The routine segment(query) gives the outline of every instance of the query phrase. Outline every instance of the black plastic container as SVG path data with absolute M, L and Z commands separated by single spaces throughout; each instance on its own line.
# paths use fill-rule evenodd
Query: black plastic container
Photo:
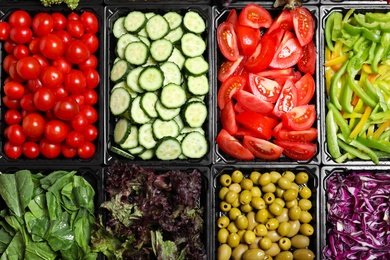
M 169 11 L 175 11 L 183 15 L 188 11 L 196 11 L 205 20 L 206 26 L 206 31 L 202 34 L 202 38 L 206 41 L 207 46 L 203 56 L 209 63 L 208 77 L 210 86 L 210 91 L 205 97 L 204 101 L 208 110 L 208 116 L 202 128 L 204 129 L 206 138 L 208 142 L 208 152 L 203 158 L 197 159 L 179 159 L 167 161 L 160 160 L 154 157 L 150 160 L 143 160 L 136 156 L 133 163 L 151 165 L 162 164 L 177 165 L 190 163 L 200 165 L 207 165 L 211 164 L 213 151 L 212 127 L 213 121 L 213 112 L 212 99 L 214 92 L 213 77 L 214 79 L 212 40 L 211 35 L 212 31 L 211 10 L 210 6 L 202 5 L 187 6 L 185 5 L 173 5 L 175 4 L 164 5 L 158 4 L 148 5 L 132 4 L 130 3 L 124 6 L 106 6 L 105 11 L 105 18 L 106 22 L 105 31 L 107 57 L 105 70 L 106 74 L 105 83 L 107 86 L 107 93 L 105 96 L 105 105 L 106 126 L 105 139 L 105 151 L 104 164 L 111 164 L 116 160 L 129 162 L 129 160 L 110 151 L 111 145 L 115 145 L 113 138 L 113 134 L 115 123 L 118 118 L 111 114 L 108 103 L 110 98 L 110 90 L 115 84 L 111 82 L 109 76 L 113 62 L 116 57 L 115 47 L 116 45 L 116 40 L 112 33 L 113 23 L 120 17 L 127 15 L 130 11 L 135 10 L 146 12 L 153 12 L 157 14 L 164 14 Z
M 387 5 L 388 4 L 386 0 L 365 0 L 361 1 L 355 0 L 320 0 L 320 4 L 329 5 L 334 5 L 338 4 L 341 5 L 358 4 L 360 8 L 360 6 L 375 4 L 374 5 L 380 4 L 385 5 Z
M 211 235 L 211 225 L 212 227 L 211 216 L 212 209 L 211 202 L 211 189 L 210 168 L 201 166 L 158 166 L 142 165 L 141 168 L 152 171 L 156 174 L 162 174 L 172 170 L 175 171 L 180 171 L 186 174 L 196 170 L 201 173 L 202 183 L 201 195 L 199 203 L 199 207 L 204 207 L 203 217 L 204 221 L 203 232 L 199 235 L 201 236 L 201 240 L 205 246 L 206 252 L 208 256 L 208 259 L 214 259 L 211 256 L 212 252 L 211 250 L 211 246 L 213 242 L 213 238 Z M 103 171 L 102 179 L 103 187 L 105 187 L 109 169 L 112 165 L 110 166 L 104 166 Z M 108 211 L 104 209 L 100 209 L 99 213 L 103 218 L 103 222 L 107 221 L 107 215 Z M 107 192 L 103 188 L 102 193 L 103 197 L 103 201 L 109 200 L 109 196 Z M 131 169 L 132 163 L 126 163 Z
M 178 0 L 104 0 L 104 2 L 106 5 L 110 5 L 121 4 L 136 3 L 144 5 L 153 5 L 165 3 L 168 3 L 169 5 L 174 4 L 180 4 L 184 3 Z M 209 4 L 212 2 L 209 0 L 189 0 L 185 2 L 192 5 L 203 4 Z
M 4 152 L 3 149 L 6 139 L 3 134 L 3 130 L 7 126 L 3 120 L 5 112 L 8 110 L 0 99 L 0 123 L 2 131 L 0 141 L 0 165 L 6 165 L 15 164 L 19 166 L 42 165 L 64 165 L 69 163 L 74 166 L 89 165 L 100 165 L 103 161 L 103 134 L 104 124 L 103 120 L 105 88 L 104 54 L 104 32 L 103 30 L 105 22 L 104 17 L 104 8 L 102 5 L 92 6 L 80 6 L 75 10 L 71 10 L 65 6 L 61 5 L 55 5 L 50 8 L 44 8 L 39 5 L 25 5 L 22 9 L 30 14 L 31 17 L 41 12 L 45 12 L 51 14 L 55 12 L 59 12 L 66 16 L 67 16 L 73 12 L 80 15 L 85 11 L 91 12 L 97 17 L 99 24 L 99 30 L 96 34 L 99 40 L 99 48 L 94 54 L 98 60 L 98 65 L 96 69 L 100 76 L 100 82 L 95 90 L 98 96 L 98 101 L 93 107 L 95 108 L 98 114 L 98 121 L 94 124 L 98 131 L 98 137 L 92 142 L 95 144 L 96 150 L 95 154 L 90 159 L 80 159 L 77 155 L 71 159 L 67 159 L 61 155 L 54 159 L 48 159 L 40 155 L 35 159 L 28 159 L 22 155 L 21 157 L 15 160 L 7 157 Z M 0 9 L 0 20 L 7 21 L 10 15 L 15 11 L 21 8 L 7 6 L 9 7 Z M 1 83 L 3 83 L 7 76 L 3 68 L 1 68 L 0 75 Z M 6 57 L 7 53 L 2 49 L 0 52 L 0 60 L 2 61 Z M 4 96 L 3 90 L 0 96 Z
M 317 119 L 312 126 L 318 129 L 318 136 L 314 141 L 317 145 L 317 150 L 314 156 L 309 161 L 297 161 L 289 158 L 283 155 L 278 159 L 274 161 L 267 161 L 262 159 L 256 158 L 250 161 L 245 161 L 246 164 L 257 164 L 261 163 L 274 164 L 320 164 L 321 162 L 320 120 L 321 116 L 320 111 L 320 101 L 321 99 L 320 92 L 317 88 L 313 97 L 309 103 L 316 106 Z M 225 21 L 231 9 L 235 7 L 237 14 L 247 5 L 240 2 L 239 4 L 235 4 L 228 8 L 213 7 L 214 27 L 213 33 L 214 37 L 213 41 L 214 45 L 213 49 L 215 50 L 214 54 L 215 66 L 215 73 L 217 74 L 219 66 L 226 60 L 219 50 L 216 37 L 216 33 L 218 25 Z M 214 141 L 222 127 L 220 117 L 220 110 L 217 104 L 217 96 L 218 90 L 221 84 L 215 75 L 213 80 L 216 87 L 216 93 L 213 100 L 214 104 L 214 116 L 215 120 L 214 125 Z M 228 155 L 220 149 L 216 143 L 214 143 L 215 148 L 213 163 L 223 163 L 232 164 L 245 162 Z M 317 49 L 319 45 L 318 25 L 319 21 L 319 10 L 317 6 L 305 5 L 312 15 L 314 20 L 315 30 L 313 38 L 314 43 Z M 281 13 L 282 9 L 271 7 L 273 6 L 266 3 L 261 5 L 270 12 L 271 16 L 275 18 Z M 313 75 L 316 85 L 319 85 L 320 80 L 319 73 L 319 56 L 317 52 L 315 75 Z
M 321 252 L 324 248 L 328 243 L 328 233 L 327 235 L 328 230 L 331 226 L 327 221 L 328 210 L 327 201 L 327 193 L 328 195 L 327 186 L 327 181 L 332 175 L 336 174 L 340 174 L 343 176 L 347 176 L 354 172 L 358 173 L 369 172 L 374 174 L 379 173 L 390 173 L 389 168 L 385 166 L 386 167 L 378 166 L 358 166 L 349 166 L 348 167 L 342 166 L 325 166 L 321 168 L 320 187 L 320 199 L 319 203 L 320 207 L 320 217 L 321 229 L 320 227 L 321 233 L 320 238 L 321 244 Z M 321 253 L 321 259 L 326 259 L 323 258 Z
M 354 165 L 375 165 L 373 161 L 369 160 L 363 160 L 358 158 L 352 159 L 347 160 L 341 163 L 337 163 L 332 157 L 329 152 L 328 149 L 326 134 L 326 115 L 328 111 L 327 105 L 326 105 L 330 98 L 326 93 L 325 76 L 325 68 L 323 65 L 325 62 L 325 48 L 326 44 L 325 35 L 325 24 L 327 19 L 331 13 L 336 11 L 340 12 L 344 15 L 351 9 L 355 9 L 354 13 L 363 13 L 370 12 L 387 13 L 389 10 L 382 5 L 364 5 L 362 2 L 362 5 L 322 5 L 320 8 L 320 44 L 318 48 L 320 66 L 320 70 L 318 74 L 321 78 L 320 85 L 320 90 L 319 90 L 321 98 L 321 127 L 322 131 L 320 132 L 322 141 L 321 145 L 322 147 L 322 163 L 325 165 L 343 165 L 347 166 Z M 390 159 L 380 159 L 379 164 L 382 165 L 390 165 Z
M 3 0 L 2 3 L 2 4 L 7 5 L 24 4 L 22 5 L 35 5 L 35 6 L 40 3 L 39 0 Z M 103 3 L 103 0 L 88 0 L 88 4 L 85 4 L 86 1 L 80 0 L 79 1 L 79 6 L 75 9 L 80 9 L 80 6 L 83 5 L 87 6 L 94 5 L 98 5 Z M 63 3 L 59 6 L 67 8 L 67 5 Z M 49 7 L 45 7 L 42 5 L 40 6 L 43 8 L 51 8 Z M 55 4 L 51 5 L 54 6 L 55 6 Z
M 235 165 L 213 165 L 211 170 L 212 176 L 212 186 L 211 199 L 212 203 L 211 208 L 213 210 L 210 222 L 211 223 L 212 233 L 211 238 L 214 239 L 210 246 L 213 246 L 212 250 L 211 259 L 217 259 L 217 252 L 219 244 L 217 237 L 218 230 L 217 221 L 219 217 L 223 215 L 219 205 L 221 201 L 218 193 L 222 186 L 219 179 L 222 174 L 230 174 L 237 169 L 243 173 L 244 177 L 249 178 L 252 171 L 257 171 L 261 173 L 276 171 L 281 174 L 285 171 L 291 171 L 296 174 L 302 171 L 308 173 L 309 179 L 306 185 L 311 189 L 312 194 L 310 199 L 312 203 L 312 207 L 309 211 L 312 215 L 313 219 L 310 223 L 314 228 L 314 234 L 310 238 L 310 244 L 308 248 L 315 254 L 315 259 L 321 259 L 321 250 L 320 245 L 321 229 L 320 229 L 322 218 L 320 210 L 321 206 L 320 203 L 320 190 L 319 181 L 320 167 L 313 165 L 299 165 L 295 166 L 287 165 L 255 165 L 239 164 Z

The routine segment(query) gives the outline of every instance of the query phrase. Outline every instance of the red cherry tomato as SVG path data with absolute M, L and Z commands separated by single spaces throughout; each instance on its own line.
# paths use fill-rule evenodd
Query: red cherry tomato
M 21 125 L 17 124 L 16 124 L 9 126 L 7 132 L 7 137 L 12 144 L 17 145 L 22 145 L 25 141 L 26 140 L 26 136 Z
M 26 11 L 22 10 L 15 10 L 9 17 L 8 22 L 11 27 L 16 27 L 23 26 L 30 27 L 31 25 L 32 20 L 30 15 Z
M 54 143 L 50 142 L 44 137 L 40 140 L 39 144 L 39 148 L 43 156 L 49 159 L 53 159 L 59 156 L 61 152 L 61 144 L 59 143 Z
M 63 75 L 67 74 L 72 68 L 72 64 L 64 57 L 62 56 L 52 61 L 52 66 L 56 68 L 60 71 L 61 71 Z
M 18 27 L 11 27 L 9 36 L 12 41 L 17 44 L 25 44 L 29 42 L 32 38 L 33 33 L 32 32 L 30 28 L 25 26 L 22 26 Z
M 62 40 L 55 34 L 49 34 L 41 38 L 40 45 L 39 45 L 42 55 L 49 59 L 56 59 L 63 55 L 64 51 L 65 48 Z
M 4 71 L 8 74 L 9 73 L 9 69 L 11 65 L 12 64 L 17 62 L 17 60 L 13 54 L 9 54 L 6 56 L 5 57 L 3 61 L 3 65 L 2 63 Z
M 13 54 L 16 59 L 18 60 L 28 56 L 29 54 L 29 50 L 27 46 L 23 45 L 17 45 L 13 50 Z
M 81 147 L 81 146 L 84 142 L 84 136 L 82 133 L 75 131 L 71 131 L 67 134 L 66 139 L 66 144 L 73 148 L 77 148 Z
M 5 155 L 11 159 L 18 159 L 22 154 L 22 146 L 20 145 L 15 145 L 8 141 L 4 143 L 4 151 Z
M 69 21 L 74 20 L 78 20 L 80 16 L 76 13 L 74 12 L 72 12 L 68 15 L 67 20 Z
M 66 29 L 70 34 L 73 38 L 81 38 L 81 37 L 84 33 L 84 28 L 82 24 L 79 20 L 71 20 L 67 22 Z
M 44 134 L 46 138 L 49 142 L 56 143 L 60 143 L 65 140 L 66 136 L 67 138 L 68 130 L 67 126 L 64 122 L 60 120 L 51 120 L 45 124 L 44 130 Z
M 34 95 L 33 100 L 36 108 L 40 110 L 41 111 L 47 111 L 53 108 L 55 104 L 56 100 L 56 97 L 52 90 L 48 88 L 44 87 L 39 89 L 34 93 Z
M 99 27 L 99 23 L 97 18 L 93 13 L 86 11 L 84 11 L 80 16 L 80 18 L 79 19 L 85 29 L 85 32 L 88 33 L 96 34 L 98 31 Z
M 35 93 L 38 89 L 43 87 L 42 84 L 42 83 L 39 78 L 35 79 L 32 79 L 27 81 L 27 88 L 31 93 Z
M 12 99 L 18 99 L 22 98 L 25 93 L 25 89 L 23 85 L 18 82 L 12 81 L 10 81 L 3 86 L 4 91 L 7 96 Z
M 84 113 L 80 112 L 72 119 L 71 124 L 72 128 L 76 131 L 81 132 L 89 125 L 88 120 Z M 90 139 L 89 141 L 91 141 Z
M 86 141 L 77 149 L 77 153 L 80 158 L 84 159 L 88 159 L 92 157 L 95 153 L 96 152 L 96 148 L 94 144 L 92 142 Z
M 75 157 L 77 154 L 77 149 L 73 148 L 68 145 L 66 144 L 68 143 L 62 143 L 61 146 L 61 154 L 66 158 L 70 158 L 68 159 Z
M 66 28 L 67 19 L 66 18 L 63 14 L 58 12 L 55 12 L 51 14 L 53 21 L 53 28 L 55 31 L 62 30 Z
M 83 94 L 81 93 L 79 94 L 71 94 L 70 97 L 71 97 L 76 100 L 76 101 L 81 109 L 82 105 L 83 107 L 85 103 L 85 98 Z
M 64 85 L 65 87 L 69 92 L 74 94 L 81 93 L 86 89 L 87 85 L 86 79 L 84 75 L 81 71 L 74 69 L 72 69 L 65 75 L 64 80 Z
M 80 63 L 77 65 L 80 70 L 83 71 L 87 70 L 88 68 L 95 69 L 96 69 L 98 64 L 98 60 L 96 56 L 91 54 L 88 59 L 84 62 Z
M 0 24 L 0 40 L 3 41 L 7 40 L 9 38 L 10 26 L 7 22 L 1 21 Z
M 50 63 L 48 59 L 41 54 L 37 53 L 39 54 L 33 54 L 32 57 L 36 58 L 39 62 L 41 65 L 41 69 L 43 69 L 47 67 L 47 65 L 48 67 Z
M 27 115 L 23 118 L 22 124 L 23 130 L 25 134 L 29 137 L 34 138 L 40 137 L 43 133 L 43 131 L 45 123 L 45 119 L 40 114 L 36 113 L 31 113 Z
M 32 56 L 28 56 L 19 60 L 16 65 L 16 68 L 19 75 L 23 78 L 27 80 L 31 79 L 35 79 L 39 77 L 40 73 L 41 73 L 42 67 L 40 63 L 36 58 Z
M 54 28 L 54 21 L 51 15 L 47 13 L 41 12 L 40 12 L 33 17 L 32 22 L 32 27 L 33 31 L 37 36 L 42 37 L 52 32 Z
M 98 134 L 98 132 L 97 128 L 93 125 L 87 125 L 82 132 L 84 136 L 84 140 L 87 141 L 93 141 L 97 138 Z
M 40 52 L 39 48 L 40 38 L 38 37 L 34 38 L 28 43 L 28 48 L 30 52 L 30 53 L 35 54 L 39 54 Z
M 96 122 L 98 118 L 98 114 L 95 108 L 89 105 L 84 105 L 81 109 L 80 111 L 83 113 L 84 113 L 88 120 L 89 124 L 94 124 Z
M 2 99 L 4 105 L 9 109 L 16 109 L 16 110 L 21 108 L 20 101 L 21 100 L 13 99 L 12 99 L 8 96 L 3 96 Z
M 30 159 L 33 159 L 38 157 L 40 153 L 39 146 L 36 142 L 30 141 L 26 141 L 28 142 L 23 143 L 22 148 L 22 154 L 26 157 Z
M 58 118 L 62 120 L 69 121 L 73 119 L 79 112 L 79 106 L 77 102 L 72 98 L 70 96 L 59 101 L 57 101 L 54 107 L 54 113 Z
M 25 80 L 25 79 L 21 77 L 17 71 L 17 66 L 16 68 L 17 62 L 13 62 L 15 63 L 11 63 L 9 68 L 8 70 L 10 78 L 14 81 L 20 82 L 24 82 Z
M 80 39 L 87 45 L 89 49 L 91 54 L 96 52 L 98 50 L 99 44 L 99 40 L 95 34 L 89 33 L 85 33 L 87 34 L 82 35 Z
M 34 112 L 38 111 L 37 106 L 36 108 L 35 104 L 33 100 L 34 98 L 34 94 L 25 94 L 20 100 L 20 104 L 22 109 L 27 111 L 28 112 Z
M 53 88 L 59 87 L 63 82 L 63 74 L 60 70 L 53 66 L 49 66 L 42 70 L 40 77 L 42 83 L 44 87 Z
M 64 47 L 66 48 L 72 40 L 72 36 L 67 31 L 63 30 L 58 30 L 60 31 L 56 31 L 55 34 L 56 35 L 60 38 L 63 43 Z
M 10 109 L 6 111 L 4 115 L 4 120 L 7 125 L 19 124 L 22 120 L 22 116 L 20 112 L 18 110 L 12 109 Z
M 84 71 L 83 72 L 84 75 L 86 80 L 86 87 L 89 89 L 93 89 L 97 87 L 99 85 L 100 81 L 100 77 L 98 72 L 94 69 L 91 68 Z
M 5 41 L 3 47 L 6 52 L 8 53 L 12 53 L 14 48 L 17 44 L 15 43 L 10 39 L 6 40 Z
M 84 100 L 84 104 L 87 105 L 94 105 L 96 104 L 98 100 L 98 96 L 95 90 L 91 89 L 87 89 L 83 92 Z
M 90 55 L 90 52 L 88 47 L 83 41 L 79 40 L 74 40 L 70 42 L 65 51 L 65 56 L 68 60 L 69 61 L 74 64 L 78 64 L 86 61 Z
M 53 89 L 53 92 L 56 98 L 56 100 L 60 100 L 68 96 L 69 96 L 69 92 L 67 91 L 63 85 L 61 85 L 58 87 Z

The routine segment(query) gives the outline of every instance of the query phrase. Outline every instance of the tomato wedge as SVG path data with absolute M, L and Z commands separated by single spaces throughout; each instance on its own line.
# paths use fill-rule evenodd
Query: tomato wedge
M 273 130 L 273 135 L 276 139 L 280 140 L 289 141 L 310 142 L 314 140 L 318 137 L 318 130 L 315 128 L 310 128 L 305 130 L 301 130 L 295 131 L 297 130 L 291 130 L 284 128 L 282 123 L 279 123 Z
M 267 34 L 262 37 L 253 54 L 249 57 L 244 66 L 244 67 L 253 72 L 259 72 L 264 70 L 268 67 L 272 60 L 276 52 L 277 47 L 276 38 L 271 35 L 272 34 Z
M 243 144 L 246 148 L 250 150 L 255 157 L 266 160 L 274 160 L 279 159 L 283 151 L 283 148 L 278 146 L 271 142 L 262 139 L 249 136 L 245 136 L 243 140 Z
M 245 147 L 240 143 L 240 141 L 228 133 L 226 130 L 222 129 L 219 133 L 216 139 L 216 142 L 218 146 L 222 151 L 231 156 L 238 159 L 245 160 L 250 160 L 254 159 L 254 155 Z
M 285 41 L 287 42 L 282 41 L 282 42 L 278 49 L 269 66 L 270 68 L 279 69 L 283 69 L 292 67 L 296 65 L 301 58 L 302 52 L 302 48 L 299 43 L 297 38 L 292 38 Z
M 275 139 L 274 142 L 277 145 L 283 148 L 283 154 L 292 159 L 297 160 L 310 160 L 315 154 L 317 149 L 317 145 L 313 143 L 307 142 L 306 142 L 284 141 Z
M 236 95 L 236 98 L 240 107 L 244 109 L 244 110 L 251 111 L 266 115 L 270 113 L 273 109 L 273 104 L 264 100 L 257 96 L 247 91 L 243 90 L 239 90 Z
M 235 30 L 235 32 L 237 32 L 238 18 L 237 12 L 236 9 L 232 8 L 229 13 L 226 19 L 226 21 L 232 23 L 233 27 Z
M 225 58 L 231 61 L 234 61 L 238 59 L 239 53 L 237 42 L 237 38 L 233 24 L 225 21 L 218 26 L 217 31 L 217 40 L 219 48 L 219 49 Z
M 227 102 L 224 107 L 221 111 L 220 116 L 221 123 L 224 130 L 225 129 L 230 134 L 234 135 L 237 131 L 238 128 L 235 117 L 236 113 L 235 113 L 232 100 L 231 100 Z
M 304 73 L 308 73 L 312 75 L 313 75 L 315 71 L 316 59 L 316 51 L 315 46 L 313 40 L 306 45 L 302 47 L 302 56 L 298 63 L 298 69 Z
M 239 55 L 236 61 L 233 61 L 227 60 L 222 63 L 218 71 L 217 77 L 220 82 L 224 82 L 227 78 L 235 73 L 239 68 L 243 66 L 242 62 L 245 56 Z
M 256 132 L 264 139 L 268 140 L 271 138 L 272 134 L 272 129 L 274 126 L 271 122 L 271 121 L 267 119 L 268 118 L 258 113 L 251 111 L 245 111 L 236 115 L 236 119 L 239 123 L 252 130 Z
M 247 26 L 242 25 L 238 25 L 237 28 L 237 36 L 239 47 L 245 56 L 249 56 L 253 54 L 260 40 L 260 30 Z
M 280 94 L 282 88 L 276 81 L 269 79 L 265 77 L 259 76 L 256 74 L 251 73 L 248 75 L 248 79 L 249 87 L 252 93 L 257 96 L 264 100 L 269 102 L 274 103 L 277 101 Z
M 289 111 L 296 106 L 297 102 L 297 90 L 293 82 L 289 79 L 288 78 L 283 86 L 283 87 L 276 103 L 274 107 L 273 114 L 278 117 L 280 117 L 285 113 Z
M 256 132 L 242 125 L 238 125 L 238 128 L 234 136 L 241 139 L 245 137 L 243 136 L 249 136 L 258 138 L 262 138 L 263 137 Z
M 258 73 L 255 73 L 259 76 L 265 77 L 271 79 L 275 79 L 281 76 L 289 76 L 293 75 L 293 69 L 291 68 L 287 68 L 285 69 L 268 69 Z
M 314 105 L 301 105 L 303 106 L 299 106 L 295 107 L 289 111 L 282 115 L 282 120 L 283 126 L 291 130 L 304 130 L 308 129 L 312 126 L 315 121 L 316 117 L 316 110 Z
M 312 98 L 314 94 L 315 90 L 315 83 L 313 78 L 311 74 L 307 73 L 299 79 L 295 84 L 295 85 L 297 89 L 298 96 L 297 101 L 297 106 L 304 105 L 308 104 Z
M 269 28 L 266 33 L 270 33 L 274 31 L 275 29 L 280 28 L 281 28 L 287 31 L 291 31 L 293 28 L 293 21 L 291 13 L 285 9 L 283 9 L 281 13 L 276 17 Z
M 248 26 L 259 29 L 260 28 L 268 28 L 271 26 L 272 22 L 272 17 L 270 13 L 264 8 L 261 6 L 257 4 L 247 4 L 242 10 L 240 13 L 238 18 L 239 24 Z
M 235 94 L 236 92 L 244 87 L 246 83 L 246 79 L 244 76 L 236 75 L 232 75 L 224 81 L 219 89 L 217 98 L 218 100 L 218 108 L 223 109 L 226 103 L 231 100 L 231 99 Z
M 314 21 L 312 16 L 309 10 L 303 7 L 298 7 L 289 11 L 292 13 L 295 34 L 301 46 L 307 45 L 310 41 L 312 41 L 314 34 Z

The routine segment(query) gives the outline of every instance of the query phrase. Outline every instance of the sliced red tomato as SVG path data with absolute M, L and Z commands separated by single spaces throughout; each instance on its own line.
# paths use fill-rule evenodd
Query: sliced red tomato
M 216 139 L 216 142 L 219 148 L 228 155 L 241 160 L 250 160 L 254 159 L 254 155 L 246 148 L 240 143 L 240 141 L 228 133 L 226 130 L 222 129 L 219 133 Z
M 266 35 L 262 37 L 253 54 L 249 57 L 244 66 L 249 70 L 256 73 L 264 70 L 268 67 L 272 60 L 276 52 L 277 46 L 276 39 L 277 41 L 276 37 L 274 37 L 270 34 L 271 35 Z
M 266 101 L 259 97 L 247 91 L 243 90 L 239 90 L 236 95 L 236 100 L 237 98 L 238 103 L 241 107 L 242 108 L 246 110 L 256 112 L 265 115 L 269 114 L 273 109 L 273 104 L 267 101 Z
M 292 75 L 282 75 L 275 79 L 275 80 L 279 85 L 283 86 L 287 80 L 288 79 L 294 83 L 295 84 L 302 76 L 299 70 L 292 72 Z
M 313 96 L 315 91 L 315 82 L 311 74 L 307 73 L 299 79 L 295 84 L 295 85 L 297 89 L 298 96 L 297 103 L 298 106 L 303 105 L 305 105 L 309 103 Z
M 302 54 L 302 48 L 299 43 L 297 39 L 298 38 L 292 38 L 285 41 L 287 42 L 282 41 L 282 42 L 275 54 L 275 55 L 269 66 L 270 68 L 279 69 L 283 69 L 292 67 L 296 65 L 300 59 Z
M 231 99 L 235 94 L 236 92 L 244 87 L 246 83 L 246 78 L 242 76 L 238 75 L 232 75 L 224 81 L 220 88 L 219 87 L 218 95 L 217 100 L 218 98 L 218 108 L 223 109 L 226 103 L 231 100 Z
M 316 59 L 316 51 L 315 46 L 313 40 L 306 45 L 302 47 L 302 54 L 301 58 L 298 63 L 298 69 L 304 73 L 308 73 L 312 75 L 313 75 L 315 71 Z
M 233 101 L 231 100 L 227 102 L 224 107 L 221 111 L 220 116 L 221 123 L 223 128 L 224 129 L 230 133 L 228 134 L 230 134 L 234 135 L 238 128 L 235 117 L 236 114 L 233 105 Z
M 289 141 L 310 142 L 314 140 L 318 137 L 318 131 L 317 129 L 312 127 L 308 129 L 304 130 L 297 130 L 299 131 L 294 130 L 290 130 L 283 127 L 283 123 L 279 123 L 273 130 L 273 135 L 276 139 L 280 140 Z
M 232 23 L 228 22 L 225 21 L 220 24 L 217 29 L 217 40 L 219 48 L 219 49 L 225 58 L 231 61 L 234 61 L 238 59 L 239 53 L 237 42 L 237 37 Z
M 255 73 L 259 76 L 265 77 L 271 79 L 275 79 L 281 76 L 288 76 L 293 75 L 293 69 L 291 68 L 287 68 L 283 69 L 269 69 L 262 71 L 258 73 Z
M 252 3 L 254 4 L 247 4 L 242 10 L 239 15 L 238 20 L 239 24 L 248 26 L 259 29 L 260 28 L 268 28 L 271 26 L 272 22 L 272 17 L 270 13 L 263 7 L 257 4 Z
M 250 136 L 258 138 L 262 138 L 263 137 L 256 132 L 244 126 L 239 124 L 236 133 L 235 132 L 234 136 L 241 139 L 245 137 L 243 136 Z
M 240 113 L 246 111 L 245 109 L 241 107 L 239 103 L 237 102 L 234 106 L 234 110 L 236 113 Z
M 314 105 L 301 105 L 303 106 L 298 106 L 293 108 L 289 111 L 283 114 L 282 116 L 282 120 L 283 126 L 289 129 L 294 130 L 304 130 L 308 129 L 312 126 L 316 119 L 316 110 Z
M 248 128 L 256 132 L 264 139 L 268 140 L 271 138 L 272 134 L 272 129 L 275 125 L 272 125 L 271 121 L 261 114 L 251 111 L 244 111 L 244 112 L 237 114 L 236 117 L 237 122 L 238 122 Z
M 284 141 L 275 139 L 274 142 L 277 145 L 283 148 L 283 154 L 292 159 L 297 160 L 310 160 L 315 154 L 317 149 L 317 145 L 313 143 L 308 142 L 304 142 Z
M 269 79 L 265 77 L 259 76 L 256 74 L 251 73 L 248 75 L 248 79 L 249 87 L 252 93 L 257 96 L 267 101 L 272 103 L 276 102 L 280 94 L 282 88 L 276 81 Z
M 232 23 L 233 26 L 235 30 L 235 32 L 237 32 L 238 18 L 237 12 L 236 9 L 232 8 L 229 13 L 225 21 Z
M 260 30 L 258 29 L 247 26 L 242 25 L 238 25 L 237 28 L 237 37 L 239 44 L 239 46 L 241 50 L 244 55 L 249 56 L 253 54 L 259 42 L 261 37 L 260 34 Z
M 245 136 L 243 140 L 243 145 L 250 150 L 255 157 L 266 160 L 274 160 L 279 159 L 284 149 L 280 147 L 271 142 L 262 139 L 249 136 Z
M 236 61 L 232 61 L 228 60 L 224 61 L 219 68 L 218 73 L 218 80 L 221 82 L 223 82 L 230 76 L 242 67 L 243 67 L 243 63 L 242 62 L 245 56 L 239 55 L 237 60 Z
M 289 79 L 288 78 L 283 86 L 283 87 L 276 103 L 274 107 L 273 114 L 278 117 L 280 117 L 285 113 L 289 111 L 296 106 L 297 102 L 297 90 L 293 82 Z
M 291 12 L 293 18 L 293 22 L 295 34 L 298 39 L 301 46 L 307 45 L 313 38 L 315 28 L 314 21 L 314 20 L 309 10 L 303 7 L 298 7 L 289 11 Z
M 274 30 L 278 28 L 282 28 L 287 31 L 291 31 L 293 28 L 293 21 L 291 13 L 285 9 L 283 9 L 283 11 L 275 18 L 273 22 L 269 28 L 266 33 L 270 33 L 274 31 Z

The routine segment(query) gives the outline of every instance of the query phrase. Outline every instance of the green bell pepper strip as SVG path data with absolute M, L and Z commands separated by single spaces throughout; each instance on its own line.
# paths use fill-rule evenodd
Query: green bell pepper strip
M 353 112 L 353 108 L 352 101 L 353 93 L 352 89 L 347 82 L 346 84 L 345 82 L 342 95 L 341 102 L 342 109 L 346 112 L 351 114 Z
M 346 153 L 344 154 L 334 160 L 338 163 L 342 163 L 348 159 L 353 159 L 354 156 L 350 155 L 352 154 Z
M 385 49 L 382 55 L 382 60 L 385 60 L 388 56 L 390 52 L 390 29 L 389 32 L 384 32 L 381 38 L 381 44 L 384 48 Z M 390 22 L 389 24 L 389 29 L 390 27 Z
M 371 47 L 370 45 L 369 53 L 368 57 L 366 61 L 369 64 L 371 64 L 374 58 L 376 53 L 375 53 L 377 45 L 377 43 L 376 42 L 372 42 Z
M 385 13 L 379 13 L 367 12 L 365 15 L 366 19 L 371 22 L 386 22 L 384 23 L 390 22 L 390 15 L 389 13 L 383 14 Z
M 335 28 L 337 31 L 337 27 L 340 26 L 340 31 L 341 29 L 342 14 L 339 12 L 332 12 L 327 19 L 325 25 L 325 37 L 328 48 L 332 51 L 334 51 L 333 36 Z M 336 27 L 335 25 L 336 23 Z
M 339 95 L 338 90 L 337 84 L 339 84 L 339 81 L 343 74 L 346 72 L 349 61 L 346 61 L 341 67 L 334 75 L 330 86 L 330 93 L 329 91 L 330 96 L 330 100 L 339 111 L 340 109 L 341 111 L 342 107 L 338 98 Z
M 363 151 L 364 153 L 368 155 L 375 164 L 379 164 L 379 159 L 375 153 L 372 149 L 366 146 L 360 142 L 356 140 L 352 140 L 350 143 L 350 145 L 358 149 L 359 150 Z
M 387 130 L 383 132 L 379 137 L 380 140 L 384 140 L 389 139 L 390 135 L 390 130 Z
M 364 77 L 366 78 L 361 78 L 362 82 L 364 81 L 364 89 L 367 94 L 376 102 L 378 102 L 377 90 L 376 89 L 373 85 L 368 78 L 369 77 Z
M 353 14 L 355 10 L 356 9 L 352 8 L 351 9 L 350 8 L 346 14 L 345 14 L 343 19 L 342 22 L 344 23 L 348 23 L 350 19 L 350 18 Z
M 365 20 L 366 15 L 364 14 L 356 14 L 355 12 L 354 17 L 354 18 L 358 25 L 367 29 L 371 29 L 369 30 L 375 29 L 379 29 L 380 25 L 380 23 L 378 22 L 372 22 L 370 23 L 365 21 L 366 19 Z
M 367 138 L 357 137 L 357 141 L 366 146 L 371 148 L 376 149 L 381 151 L 386 152 L 390 154 L 390 142 L 388 141 L 382 140 L 372 137 Z
M 361 36 L 360 37 L 355 43 L 352 47 L 352 48 L 354 52 L 354 53 L 358 53 L 361 49 L 362 51 L 362 44 L 364 44 L 366 40 L 368 43 L 368 41 L 365 37 Z
M 348 144 L 341 139 L 340 140 L 340 136 L 337 137 L 339 137 L 337 140 L 339 147 L 348 153 L 352 154 L 354 156 L 359 158 L 363 160 L 368 160 L 372 159 L 365 153 Z
M 348 23 L 344 23 L 343 25 L 343 29 L 348 33 L 353 36 L 358 35 L 360 35 L 363 31 L 363 27 L 355 26 Z
M 326 116 L 326 130 L 327 144 L 328 150 L 331 156 L 335 159 L 341 156 L 340 148 L 339 147 L 337 142 L 337 138 L 338 126 L 335 122 L 333 112 L 330 108 Z
M 331 110 L 333 114 L 334 120 L 334 121 L 340 128 L 342 134 L 346 140 L 349 140 L 349 138 L 351 131 L 349 127 L 348 122 L 344 119 L 342 115 L 336 107 L 330 102 L 328 102 L 327 105 L 329 110 Z
M 371 63 L 371 69 L 373 73 L 377 73 L 378 71 L 378 65 L 380 61 L 382 58 L 384 51 L 385 53 L 385 48 L 381 45 L 383 44 L 378 44 L 377 48 L 376 48 L 374 57 Z
M 381 36 L 375 32 L 377 32 L 377 30 L 369 29 L 368 29 L 364 27 L 362 30 L 362 34 L 365 38 L 374 42 L 380 42 L 381 38 Z

